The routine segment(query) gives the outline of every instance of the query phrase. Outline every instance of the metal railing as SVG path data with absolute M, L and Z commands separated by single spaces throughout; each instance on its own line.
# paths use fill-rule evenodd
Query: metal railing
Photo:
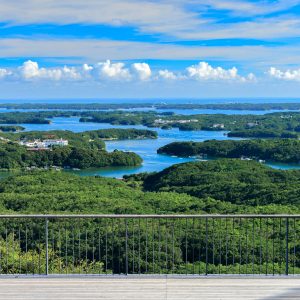
M 42 275 L 55 274 L 109 275 L 114 274 L 182 274 L 189 275 L 234 274 L 293 275 L 300 274 L 300 215 L 0 215 L 0 275 L 15 274 L 38 274 Z

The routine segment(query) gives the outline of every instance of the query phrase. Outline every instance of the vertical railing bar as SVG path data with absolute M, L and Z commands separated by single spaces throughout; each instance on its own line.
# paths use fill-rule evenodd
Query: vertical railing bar
M 234 269 L 235 259 L 235 218 L 232 218 L 232 266 Z
M 108 270 L 108 232 L 107 219 L 105 219 L 105 272 L 107 276 Z M 127 245 L 127 218 L 126 220 L 126 247 Z M 126 251 L 126 255 L 128 255 L 127 253 Z M 126 250 L 127 252 L 127 249 Z M 126 273 L 127 275 L 127 272 Z
M 12 230 L 11 228 L 12 232 L 12 271 L 13 275 L 15 273 L 14 269 L 15 261 L 14 256 L 15 258 L 14 251 L 15 253 L 14 249 L 15 251 L 14 246 L 14 225 L 12 225 Z
M 92 229 L 92 271 L 94 275 L 95 273 L 95 231 L 93 227 Z
M 175 219 L 173 219 L 172 230 L 172 275 L 174 272 L 174 268 L 175 256 L 175 252 L 174 237 L 174 233 Z
M 165 248 L 165 254 L 166 258 L 165 256 L 166 268 L 166 273 L 168 273 L 168 219 L 166 219 L 165 222 L 165 228 L 166 236 L 165 234 L 166 239 Z
M 226 271 L 226 275 L 228 272 L 228 224 L 227 220 L 228 220 L 226 217 L 225 222 L 225 259 Z
M 186 276 L 188 272 L 187 268 L 188 256 L 187 250 L 188 246 L 187 241 L 187 218 L 185 218 L 185 266 Z
M 62 271 L 61 259 L 62 255 L 62 246 L 61 231 L 62 227 L 61 229 L 61 223 L 59 219 L 58 221 L 59 224 L 58 229 L 59 227 L 58 232 L 58 244 L 59 250 L 58 248 L 59 264 L 59 272 L 61 275 Z
M 195 218 L 193 218 L 192 221 L 192 253 L 193 269 L 193 276 L 195 273 L 195 254 L 194 256 L 195 248 L 194 246 L 195 240 L 194 234 L 195 230 Z
M 111 256 L 112 254 L 111 261 L 111 266 L 113 274 L 115 273 L 115 266 L 114 261 L 115 263 L 114 257 L 114 253 L 115 237 L 115 220 L 113 217 L 111 220 Z
M 279 222 L 280 227 L 279 230 L 280 228 L 279 233 L 279 244 L 280 242 L 279 248 L 280 246 L 279 255 L 279 271 L 281 276 L 282 270 L 282 237 L 281 239 L 282 235 L 282 218 L 278 219 L 280 220 L 280 224 Z
M 201 227 L 202 223 L 202 219 L 200 218 L 198 219 L 199 233 L 198 253 L 199 265 L 199 276 L 201 273 L 201 245 L 202 233 L 202 229 Z
M 205 243 L 206 247 L 205 245 L 206 251 L 205 255 L 206 257 L 206 262 L 205 271 L 205 275 L 208 275 L 208 219 L 206 216 L 205 221 Z
M 81 264 L 82 266 L 81 261 L 81 232 L 80 228 L 81 224 L 81 220 L 79 218 L 78 223 L 78 260 L 79 274 L 81 274 Z
M 145 260 L 146 266 L 145 264 L 146 273 L 148 273 L 148 219 L 147 217 L 145 221 L 146 223 L 146 239 L 145 243 L 146 241 L 145 248 Z M 153 221 L 154 223 L 154 218 Z
M 248 266 L 249 252 L 248 245 L 249 247 L 248 242 L 248 226 L 249 224 L 248 219 L 245 219 L 246 229 L 246 276 L 248 273 Z
M 268 257 L 269 259 L 268 253 L 269 255 L 268 250 L 268 218 L 265 219 L 266 227 L 266 253 L 265 251 L 266 255 L 266 277 L 268 274 Z
M 75 229 L 74 220 L 72 223 L 72 272 L 74 275 L 75 271 Z
M 41 275 L 41 235 L 40 226 L 38 226 L 38 233 L 39 241 L 38 239 L 39 249 L 39 270 L 38 268 L 39 272 L 38 270 L 39 275 Z
M 33 221 L 32 219 L 31 229 L 32 243 L 31 241 L 32 245 L 32 253 L 31 257 L 32 261 L 32 272 L 34 276 L 35 273 L 35 265 L 34 254 L 35 246 L 34 248 L 35 244 L 34 231 Z
M 126 263 L 125 268 L 125 274 L 128 275 L 128 226 L 127 219 L 125 219 L 125 265 Z
M 133 218 L 132 220 L 132 274 L 136 273 L 135 272 L 135 223 Z
M 152 272 L 154 275 L 155 271 L 155 235 L 154 231 L 155 223 L 154 224 L 155 220 L 156 219 L 152 218 L 152 223 L 151 221 L 152 227 Z
M 161 264 L 160 265 L 161 257 L 161 220 L 159 217 L 158 222 L 158 264 L 160 274 L 161 272 L 161 266 L 160 268 Z
M 218 223 L 219 227 L 219 231 L 218 229 L 219 233 L 219 266 L 218 271 L 220 275 L 221 272 L 222 256 L 222 236 L 221 232 L 222 228 L 221 230 L 222 226 L 222 219 L 220 218 Z
M 240 219 L 239 217 L 239 274 L 241 274 L 241 269 L 242 259 L 242 255 L 241 240 L 241 231 L 242 225 L 241 227 L 242 221 L 241 217 Z
M 272 271 L 274 277 L 275 274 L 275 219 L 273 219 L 272 234 L 273 239 L 272 240 Z
M 49 273 L 49 242 L 48 229 L 49 221 L 47 217 L 45 220 L 45 241 L 46 245 L 45 246 L 46 250 L 45 261 L 46 259 L 45 265 L 45 274 L 48 275 Z M 27 246 L 27 232 L 26 234 L 26 248 Z M 27 259 L 26 261 L 26 274 L 27 272 Z M 27 231 L 27 225 L 26 227 L 26 233 Z
M 85 265 L 86 269 L 85 272 L 87 276 L 88 273 L 88 267 L 89 269 L 88 264 L 88 229 L 86 226 L 85 233 Z
M 53 262 L 49 265 L 51 266 L 50 271 L 52 273 L 54 273 L 54 268 L 55 262 L 54 264 L 55 258 L 55 243 L 54 230 L 52 227 L 51 231 L 52 243 L 51 242 L 52 248 L 52 261 L 50 256 L 50 261 Z M 53 221 L 52 221 L 53 223 L 55 222 Z
M 99 275 L 102 271 L 101 266 L 102 265 L 101 262 L 101 225 L 99 225 L 98 228 L 98 253 L 99 269 Z M 119 263 L 120 261 L 120 255 L 119 257 Z M 120 267 L 118 268 L 120 269 Z M 120 270 L 119 271 L 120 274 Z
M 68 273 L 68 269 L 69 265 L 68 264 L 68 238 L 67 223 L 66 219 L 64 220 L 65 232 L 65 266 L 66 270 L 65 271 L 67 275 Z
M 259 273 L 262 274 L 262 218 L 259 218 L 259 240 L 260 244 L 259 257 Z
M 293 233 L 294 233 L 293 238 L 294 242 L 293 240 L 294 247 L 293 245 L 293 275 L 295 275 L 295 271 L 296 257 L 296 218 L 293 218 Z
M 285 264 L 285 274 L 286 276 L 289 275 L 289 219 L 287 216 L 286 221 L 286 249 L 285 253 L 286 251 Z
M 119 237 L 118 246 L 118 273 L 121 274 L 121 244 L 120 240 L 122 239 L 121 232 L 120 227 L 121 229 L 121 219 L 118 219 L 118 221 L 117 225 L 118 231 L 117 236 Z
M 20 252 L 22 248 L 21 247 L 21 232 L 20 223 L 19 225 L 19 229 L 18 233 L 19 239 L 18 237 L 19 241 L 19 244 Z M 19 254 L 19 273 L 20 275 L 22 271 L 21 270 L 21 252 Z M 42 243 L 40 242 L 39 242 L 40 244 Z M 0 260 L 1 262 L 1 257 Z M 1 269 L 1 265 L 0 267 Z M 40 273 L 41 275 L 41 272 Z
M 6 273 L 7 275 L 9 271 L 8 266 L 8 234 L 7 223 L 7 219 L 5 222 L 5 236 L 6 252 Z M 26 259 L 27 257 L 27 249 L 26 251 Z M 26 273 L 27 275 L 27 272 Z
M 27 237 L 28 231 L 27 224 L 26 222 L 25 233 L 25 255 L 26 259 L 25 257 L 26 265 L 26 276 L 28 273 L 28 257 L 27 259 L 28 251 L 28 242 Z
M 254 271 L 255 255 L 255 220 L 256 219 L 252 218 L 252 272 L 254 276 Z
M 138 273 L 141 274 L 141 234 L 140 221 L 140 217 L 138 220 Z
M 212 218 L 212 263 L 214 267 L 215 265 L 215 220 L 216 219 Z

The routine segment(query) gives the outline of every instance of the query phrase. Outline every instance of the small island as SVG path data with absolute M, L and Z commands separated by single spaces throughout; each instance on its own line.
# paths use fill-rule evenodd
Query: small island
M 153 139 L 157 137 L 157 133 L 149 130 L 125 129 L 106 129 L 76 133 L 69 131 L 37 131 L 14 133 L 0 133 L 0 169 L 5 170 L 42 168 L 46 169 L 53 168 L 74 168 L 78 169 L 95 168 L 113 166 L 137 166 L 141 164 L 142 160 L 140 156 L 132 152 L 125 152 L 116 150 L 112 152 L 106 152 L 104 140 L 109 139 L 140 139 L 151 138 Z
M 26 129 L 22 126 L 12 125 L 1 125 L 0 128 L 0 132 L 19 132 L 24 130 Z
M 252 159 L 259 160 L 264 160 L 276 162 L 291 163 L 300 163 L 300 140 L 288 139 L 256 139 L 254 140 L 227 140 L 221 141 L 213 140 L 209 140 L 202 142 L 177 142 L 171 143 L 162 147 L 157 150 L 158 153 L 183 157 L 190 157 L 192 156 L 202 158 L 208 156 L 214 158 L 240 158 L 248 160 Z

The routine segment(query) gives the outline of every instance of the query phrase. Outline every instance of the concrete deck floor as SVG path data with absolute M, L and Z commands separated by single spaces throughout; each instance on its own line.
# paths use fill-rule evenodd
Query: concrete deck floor
M 85 300 L 104 299 L 113 300 L 117 299 L 132 300 L 151 300 L 172 299 L 176 300 L 191 299 L 240 299 L 244 300 L 253 299 L 267 299 L 271 300 L 282 299 L 300 299 L 300 279 L 294 278 L 213 278 L 209 277 L 205 278 L 172 278 L 168 277 L 152 278 L 121 277 L 111 278 L 77 278 L 42 278 L 0 278 L 0 300 L 7 300 Z

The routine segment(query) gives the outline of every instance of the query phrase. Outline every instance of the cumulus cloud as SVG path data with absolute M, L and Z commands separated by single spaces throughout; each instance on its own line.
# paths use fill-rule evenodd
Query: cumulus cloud
M 0 79 L 7 77 L 13 74 L 12 73 L 12 72 L 6 69 L 2 68 L 0 68 Z
M 190 66 L 186 70 L 190 78 L 194 78 L 198 80 L 210 80 L 223 79 L 221 80 L 227 79 L 225 80 L 232 79 L 237 79 L 238 75 L 238 70 L 234 67 L 230 69 L 224 69 L 220 67 L 214 68 L 206 62 L 199 62 L 199 64 Z
M 202 62 L 188 67 L 182 72 L 174 72 L 167 69 L 163 69 L 152 72 L 151 68 L 148 64 L 143 62 L 127 65 L 122 62 L 113 62 L 109 60 L 99 62 L 93 65 L 85 64 L 77 66 L 40 67 L 38 63 L 29 59 L 23 63 L 20 67 L 7 69 L 0 67 L 0 79 L 4 81 L 7 77 L 11 80 L 35 81 L 42 80 L 59 82 L 60 81 L 87 81 L 102 82 L 118 81 L 122 82 L 139 81 L 145 82 L 163 80 L 201 80 L 238 81 L 245 82 L 256 80 L 255 74 L 251 73 L 244 77 L 238 74 L 238 70 L 234 67 L 229 69 L 225 69 L 221 67 L 213 67 L 206 62 Z M 278 75 L 281 71 L 277 70 L 277 74 L 272 68 L 272 72 L 275 72 L 277 77 L 282 75 Z M 300 70 L 297 72 L 300 74 Z
M 282 71 L 274 67 L 271 67 L 268 71 L 267 73 L 273 78 L 275 78 L 290 81 L 300 81 L 300 69 Z
M 96 64 L 94 68 L 96 72 L 100 78 L 111 79 L 117 79 L 115 80 L 123 79 L 127 80 L 131 78 L 130 72 L 126 67 L 125 69 L 125 64 L 120 62 L 114 63 L 113 63 L 109 60 L 105 61 L 107 62 L 100 62 Z
M 143 81 L 146 80 L 150 79 L 152 72 L 150 66 L 146 63 L 136 63 L 132 64 L 132 69 L 136 75 L 137 75 L 139 79 Z
M 251 81 L 255 80 L 255 76 L 252 72 L 245 77 L 238 75 L 238 70 L 235 66 L 229 69 L 225 69 L 221 67 L 213 67 L 206 62 L 202 61 L 195 65 L 190 66 L 186 68 L 187 76 L 188 78 L 192 78 L 198 80 L 233 80 L 245 82 L 246 81 Z
M 170 71 L 165 69 L 166 70 L 159 70 L 158 74 L 160 78 L 162 78 L 168 80 L 174 80 L 178 78 L 174 73 Z
M 65 66 L 61 68 L 40 68 L 37 62 L 36 62 L 29 60 L 25 62 L 22 65 L 19 69 L 21 77 L 26 80 L 43 79 L 53 80 L 58 81 L 63 79 L 66 80 L 78 80 L 82 79 L 82 77 L 79 71 L 74 67 L 69 67 Z

